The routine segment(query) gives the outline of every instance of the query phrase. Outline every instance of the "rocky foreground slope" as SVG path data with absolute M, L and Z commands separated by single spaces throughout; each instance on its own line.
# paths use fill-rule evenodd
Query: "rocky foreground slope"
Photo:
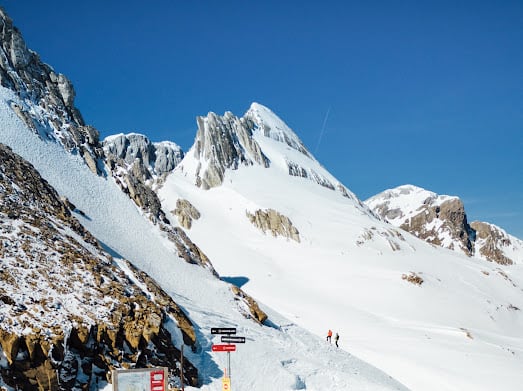
M 110 370 L 123 367 L 168 366 L 174 376 L 178 375 L 176 367 L 180 357 L 179 347 L 174 346 L 167 324 L 174 323 L 180 328 L 184 343 L 195 348 L 196 338 L 192 323 L 173 300 L 159 288 L 154 281 L 128 264 L 124 264 L 128 274 L 103 251 L 96 240 L 71 214 L 70 210 L 75 208 L 55 192 L 33 167 L 0 143 L 0 343 L 5 360 L 0 370 L 3 381 L 11 387 L 54 390 L 83 389 L 101 380 L 110 380 Z M 189 384 L 197 385 L 198 380 L 197 369 L 186 359 L 184 367 Z

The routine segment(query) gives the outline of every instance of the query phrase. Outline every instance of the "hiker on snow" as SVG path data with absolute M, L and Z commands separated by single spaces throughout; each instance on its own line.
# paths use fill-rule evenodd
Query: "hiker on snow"
M 331 343 L 332 331 L 329 329 L 328 331 L 326 340 L 330 343 Z
M 335 343 L 336 347 L 340 347 L 338 345 L 339 335 L 340 334 L 336 333 L 335 338 Z

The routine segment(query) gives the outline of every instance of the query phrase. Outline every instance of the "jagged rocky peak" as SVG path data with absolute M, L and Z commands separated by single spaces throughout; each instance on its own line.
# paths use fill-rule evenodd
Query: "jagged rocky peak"
M 365 201 L 367 206 L 380 216 L 392 224 L 405 230 L 430 243 L 451 249 L 463 252 L 468 255 L 474 255 L 473 241 L 475 233 L 468 223 L 463 203 L 459 198 L 445 195 L 440 195 L 412 185 L 405 185 L 396 188 L 387 190 Z
M 145 136 L 141 134 L 131 133 L 110 136 L 104 139 L 103 146 L 106 164 L 115 180 L 122 189 L 149 217 L 155 223 L 159 222 L 170 223 L 161 207 L 161 203 L 156 193 L 155 189 L 163 183 L 165 176 L 175 168 L 183 158 L 183 152 L 179 146 L 172 142 L 153 143 Z
M 356 196 L 334 178 L 317 162 L 294 132 L 274 113 L 266 107 L 258 103 L 253 103 L 242 119 L 227 111 L 222 117 L 211 112 L 206 117 L 197 117 L 198 130 L 194 145 L 188 155 L 194 160 L 190 162 L 184 161 L 180 166 L 180 170 L 185 172 L 190 171 L 195 177 L 195 182 L 197 186 L 207 189 L 221 185 L 227 169 L 235 170 L 242 166 L 258 165 L 268 168 L 273 164 L 273 156 L 277 161 L 276 167 L 283 167 L 288 175 L 305 178 L 331 190 L 338 191 L 344 196 L 360 203 Z M 268 148 L 274 152 L 270 157 L 265 150 L 267 138 L 285 147 Z
M 99 147 L 99 134 L 97 130 L 85 124 L 80 112 L 74 105 L 75 93 L 73 85 L 65 75 L 55 72 L 52 67 L 42 62 L 37 53 L 27 48 L 26 44 L 20 32 L 15 26 L 4 10 L 0 8 L 0 85 L 14 91 L 20 100 L 11 104 L 13 110 L 17 115 L 34 133 L 47 140 L 56 140 L 69 150 L 77 149 L 92 170 L 99 173 L 96 162 L 101 155 Z
M 155 143 L 151 142 L 145 135 L 134 133 L 128 134 L 121 134 L 110 136 L 104 139 L 103 146 L 107 156 L 111 155 L 121 160 L 131 166 L 138 158 L 151 173 L 151 174 L 160 175 L 170 172 L 180 163 L 184 156 L 183 150 L 176 143 L 167 141 Z
M 200 187 L 207 189 L 221 185 L 223 180 L 226 169 L 237 169 L 240 164 L 247 165 L 259 164 L 265 167 L 269 167 L 269 161 L 262 151 L 259 145 L 252 136 L 255 126 L 251 120 L 244 118 L 239 118 L 227 111 L 222 117 L 211 112 L 205 117 L 197 117 L 198 130 L 193 148 L 194 156 L 200 163 L 196 170 L 196 184 Z
M 111 369 L 150 366 L 170 366 L 172 376 L 179 377 L 179 353 L 171 332 L 175 331 L 181 335 L 180 341 L 197 350 L 196 334 L 192 323 L 175 302 L 149 277 L 125 261 L 116 261 L 104 252 L 96 240 L 73 216 L 68 208 L 74 206 L 61 200 L 56 192 L 31 165 L 0 143 L 0 259 L 0 351 L 3 358 L 0 367 L 0 383 L 13 389 L 56 390 L 88 389 L 90 384 L 102 384 L 110 379 Z M 195 387 L 198 382 L 197 369 L 185 359 L 183 370 L 190 374 L 186 379 Z M 177 324 L 179 332 L 171 327 Z

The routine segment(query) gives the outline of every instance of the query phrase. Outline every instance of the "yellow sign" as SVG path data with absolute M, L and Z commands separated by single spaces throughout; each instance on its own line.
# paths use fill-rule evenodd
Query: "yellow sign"
M 230 378 L 228 377 L 223 377 L 222 380 L 222 391 L 231 391 L 231 387 Z

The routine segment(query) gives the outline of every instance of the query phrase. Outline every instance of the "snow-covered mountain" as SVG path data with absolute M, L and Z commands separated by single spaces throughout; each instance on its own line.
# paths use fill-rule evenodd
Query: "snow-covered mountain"
M 501 264 L 523 263 L 523 242 L 511 235 L 507 234 L 504 230 L 489 223 L 477 222 L 468 223 L 465 208 L 462 201 L 455 196 L 440 195 L 412 185 L 404 185 L 396 188 L 387 190 L 366 200 L 365 204 L 380 216 L 393 225 L 405 230 L 430 243 Z
M 152 218 L 151 205 L 140 203 L 142 196 L 132 197 L 127 183 L 117 182 L 126 175 L 135 176 L 125 160 L 126 153 L 120 156 L 106 144 L 107 152 L 95 136 L 90 144 L 77 143 L 72 146 L 66 143 L 75 120 L 65 114 L 58 119 L 64 126 L 56 127 L 54 110 L 39 110 L 52 93 L 47 83 L 41 84 L 37 78 L 32 86 L 28 67 L 38 67 L 51 73 L 52 68 L 39 62 L 37 55 L 27 49 L 9 19 L 2 12 L 1 19 L 3 30 L 2 52 L 7 72 L 16 79 L 21 73 L 28 74 L 24 88 L 9 83 L 3 74 L 0 90 L 0 142 L 13 150 L 13 158 L 33 166 L 47 183 L 50 190 L 63 197 L 85 235 L 97 240 L 86 244 L 66 226 L 54 222 L 57 241 L 76 241 L 79 258 L 88 265 L 88 255 L 100 263 L 90 275 L 80 267 L 65 270 L 75 283 L 67 289 L 57 284 L 56 290 L 49 292 L 55 302 L 67 300 L 65 296 L 73 287 L 78 308 L 59 304 L 48 315 L 62 321 L 64 329 L 56 347 L 50 337 L 49 348 L 38 354 L 38 362 L 31 361 L 31 353 L 10 355 L 7 345 L 2 341 L 2 374 L 13 373 L 13 368 L 24 368 L 24 378 L 2 377 L 1 386 L 9 390 L 22 387 L 36 389 L 40 373 L 37 369 L 44 359 L 50 373 L 65 364 L 59 355 L 50 355 L 59 348 L 72 353 L 76 347 L 68 318 L 84 310 L 85 333 L 95 333 L 97 325 L 107 317 L 116 322 L 124 322 L 128 318 L 108 292 L 102 296 L 97 289 L 105 289 L 105 281 L 112 281 L 111 289 L 125 294 L 128 308 L 135 316 L 156 321 L 155 326 L 162 330 L 166 349 L 186 345 L 187 372 L 186 385 L 192 384 L 191 368 L 196 369 L 199 388 L 210 390 L 218 388 L 226 364 L 224 355 L 211 353 L 211 344 L 221 342 L 211 332 L 211 327 L 234 326 L 249 341 L 232 356 L 233 384 L 240 389 L 266 390 L 268 380 L 274 389 L 346 389 L 353 386 L 365 390 L 404 390 L 403 386 L 380 371 L 342 350 L 335 350 L 320 339 L 264 305 L 260 308 L 254 299 L 237 287 L 216 277 L 209 260 L 176 222 L 178 217 L 169 216 L 172 221 Z M 149 328 L 128 329 L 129 337 L 113 343 L 110 337 L 106 342 L 114 350 L 103 364 L 94 360 L 91 374 L 85 362 L 74 361 L 66 382 L 60 375 L 55 380 L 60 384 L 40 382 L 40 389 L 100 389 L 106 384 L 95 380 L 110 378 L 110 369 L 165 364 L 157 360 L 161 350 L 152 355 L 139 342 L 140 354 L 134 354 L 134 343 L 141 330 L 151 336 Z M 32 297 L 27 287 L 7 278 L 2 286 L 7 294 L 0 304 L 13 322 L 18 318 L 9 311 L 10 303 L 25 304 L 24 298 Z M 41 267 L 43 256 L 56 250 L 41 239 L 32 226 L 24 227 L 23 234 L 38 248 L 27 256 L 29 266 Z M 7 218 L 1 217 L 6 231 L 19 233 L 20 217 L 15 204 L 6 203 Z M 27 341 L 43 333 L 52 337 L 52 332 L 43 321 L 39 330 L 15 329 L 12 338 Z M 12 54 L 10 47 L 12 34 L 17 34 L 17 44 L 30 60 L 20 63 Z M 162 181 L 143 179 L 135 190 L 153 189 Z M 180 327 L 182 317 L 187 320 L 195 333 L 188 340 Z M 139 156 L 135 156 L 153 177 L 158 174 L 158 164 L 149 164 Z M 24 237 L 11 235 L 2 244 L 22 247 Z M 168 363 L 172 380 L 179 381 L 176 360 L 171 358 Z M 174 299 L 181 313 L 177 322 L 167 315 L 174 307 Z M 12 263 L 2 256 L 2 266 L 24 266 L 18 259 Z M 181 202 L 178 215 L 190 212 L 189 202 Z M 62 257 L 56 255 L 56 268 L 63 268 Z M 49 287 L 43 275 L 34 281 Z M 36 212 L 39 204 L 28 203 L 26 207 Z M 7 320 L 0 325 L 2 335 L 6 335 Z M 119 337 L 119 333 L 108 325 L 111 336 Z M 26 95 L 25 90 L 39 90 L 36 95 Z M 12 174 L 2 162 L 6 177 Z M 21 317 L 29 310 L 20 306 Z M 21 180 L 26 180 L 26 173 L 21 173 Z M 66 238 L 67 232 L 73 239 Z
M 151 281 L 176 303 L 194 329 L 194 342 L 188 341 L 171 317 L 161 317 L 161 326 L 170 333 L 172 346 L 185 345 L 188 358 L 197 371 L 200 390 L 219 390 L 227 356 L 210 350 L 220 339 L 211 333 L 211 327 L 235 327 L 247 340 L 231 357 L 233 388 L 253 390 L 405 390 L 517 390 L 523 381 L 523 312 L 523 264 L 501 265 L 429 244 L 381 219 L 315 160 L 296 134 L 274 112 L 255 102 L 242 118 L 230 113 L 198 117 L 195 143 L 187 153 L 176 155 L 174 146 L 167 148 L 171 165 L 158 164 L 158 149 L 143 135 L 120 135 L 107 138 L 102 146 L 97 136 L 71 146 L 66 143 L 75 120 L 67 111 L 59 120 L 66 125 L 57 127 L 52 119 L 60 113 L 45 109 L 46 92 L 28 99 L 23 89 L 3 81 L 0 91 L 0 142 L 34 166 L 51 187 L 71 205 L 72 215 L 100 246 L 79 244 L 113 267 L 118 276 L 137 285 L 151 301 L 159 296 L 141 281 Z M 12 56 L 11 46 L 26 48 L 23 43 L 12 44 L 13 26 L 2 13 L 5 65 L 16 76 L 35 64 L 47 70 L 30 50 L 29 63 Z M 0 365 L 7 372 L 15 365 L 32 365 L 25 355 L 17 355 L 14 365 L 4 359 Z M 340 334 L 339 349 L 324 340 L 328 328 Z M 119 355 L 107 368 L 155 364 L 119 360 Z M 14 230 L 20 219 L 2 219 L 2 223 Z M 26 88 L 46 88 L 27 77 Z M 25 293 L 25 289 L 11 281 L 10 290 Z M 66 320 L 70 310 L 61 305 L 59 315 Z M 35 118 L 40 118 L 38 132 L 30 126 Z M 118 320 L 122 315 L 112 307 L 109 314 Z M 97 366 L 96 373 L 107 374 L 107 369 Z M 19 113 L 22 106 L 31 121 Z M 104 385 L 91 384 L 93 391 Z M 36 243 L 41 239 L 29 232 Z M 175 369 L 170 375 L 178 381 Z

